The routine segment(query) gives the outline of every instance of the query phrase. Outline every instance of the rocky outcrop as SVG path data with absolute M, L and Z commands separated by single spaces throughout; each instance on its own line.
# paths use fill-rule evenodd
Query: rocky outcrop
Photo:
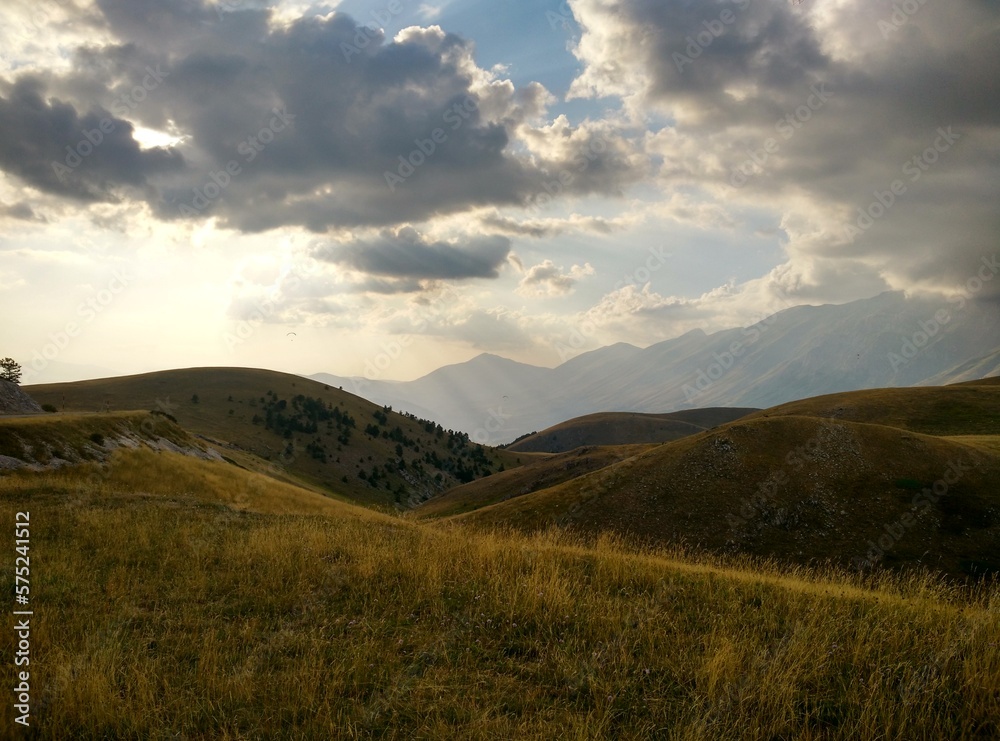
M 41 407 L 17 385 L 5 380 L 0 380 L 0 415 L 30 414 L 43 412 Z
M 68 421 L 60 415 L 47 416 L 43 421 L 8 419 L 0 423 L 0 471 L 17 470 L 45 471 L 82 463 L 106 464 L 118 449 L 134 450 L 146 447 L 158 452 L 168 452 L 220 462 L 225 460 L 219 452 L 189 436 L 184 430 L 164 420 L 140 413 L 121 415 L 81 415 L 79 419 Z

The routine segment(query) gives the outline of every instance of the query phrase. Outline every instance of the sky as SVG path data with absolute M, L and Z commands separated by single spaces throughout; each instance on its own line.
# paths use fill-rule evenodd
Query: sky
M 337 3 L 176 0 L 13 0 L 0 5 L 0 303 L 9 319 L 0 332 L 0 354 L 20 361 L 27 383 L 195 366 L 252 366 L 292 372 L 407 380 L 486 352 L 550 368 L 587 350 L 623 341 L 643 347 L 699 328 L 709 331 L 750 324 L 791 305 L 847 302 L 889 291 L 954 294 L 996 255 L 1000 220 L 1000 3 L 995 0 L 514 0 L 347 0 Z M 995 302 L 998 291 L 987 284 L 976 298 Z

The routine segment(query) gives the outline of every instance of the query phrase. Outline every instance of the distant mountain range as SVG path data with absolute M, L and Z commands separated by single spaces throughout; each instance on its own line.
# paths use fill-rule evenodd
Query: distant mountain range
M 476 441 L 496 445 L 582 415 L 607 411 L 657 413 L 712 406 L 767 407 L 811 396 L 861 389 L 942 384 L 1000 374 L 1000 310 L 996 305 L 959 299 L 950 301 L 909 298 L 897 291 L 841 305 L 801 306 L 786 309 L 752 326 L 707 334 L 699 329 L 643 349 L 622 343 L 585 353 L 549 370 L 488 354 L 442 368 L 414 381 L 398 382 L 339 377 L 321 372 L 310 377 L 345 389 L 380 404 L 415 413 L 470 434 Z

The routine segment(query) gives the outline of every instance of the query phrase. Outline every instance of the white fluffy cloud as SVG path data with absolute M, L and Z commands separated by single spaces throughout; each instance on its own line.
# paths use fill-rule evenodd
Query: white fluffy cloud
M 581 279 L 594 274 L 594 268 L 588 263 L 582 265 L 573 265 L 568 271 L 547 259 L 527 269 L 519 284 L 518 292 L 524 295 L 547 296 L 556 296 L 568 294 Z

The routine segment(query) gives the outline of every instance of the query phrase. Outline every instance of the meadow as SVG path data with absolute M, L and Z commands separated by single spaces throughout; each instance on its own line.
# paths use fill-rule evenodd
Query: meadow
M 959 587 L 928 575 L 851 575 L 638 547 L 608 535 L 587 539 L 554 529 L 532 535 L 423 521 L 370 511 L 221 463 L 144 450 L 119 450 L 108 465 L 84 464 L 43 473 L 21 472 L 0 476 L 0 507 L 9 525 L 18 511 L 31 511 L 32 601 L 32 738 L 50 739 L 462 738 L 575 739 L 980 739 L 1000 736 L 1000 589 Z M 13 593 L 13 549 L 4 548 L 2 575 L 7 593 Z M 14 685 L 12 657 L 5 641 L 0 665 L 5 687 Z M 12 706 L 4 703 L 0 728 L 13 728 Z

